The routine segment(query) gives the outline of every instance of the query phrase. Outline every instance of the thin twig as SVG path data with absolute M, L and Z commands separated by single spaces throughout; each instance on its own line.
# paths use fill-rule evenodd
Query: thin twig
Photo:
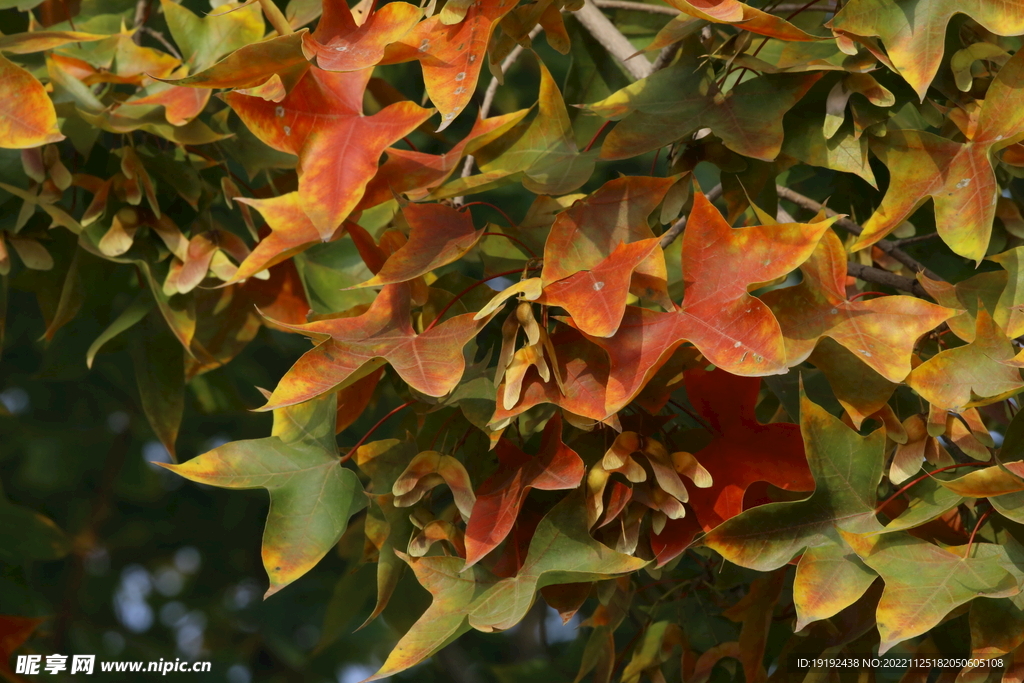
M 348 461 L 355 453 L 380 426 L 390 418 L 405 408 L 414 404 L 415 400 L 410 400 L 400 405 L 389 412 L 384 416 L 360 438 L 356 445 L 351 448 L 345 455 L 340 458 L 341 463 Z
M 919 235 L 901 239 L 893 240 L 892 243 L 897 246 L 900 247 L 930 240 L 939 237 L 938 233 L 929 233 L 931 234 Z
M 665 249 L 682 233 L 686 225 L 688 215 L 680 218 L 661 236 L 660 241 L 661 248 Z M 707 200 L 714 203 L 722 194 L 722 186 L 719 184 L 712 188 L 706 195 Z
M 135 11 L 133 22 L 133 28 L 137 29 L 142 26 L 146 19 L 148 0 L 136 0 Z M 136 30 L 132 37 L 133 42 L 137 44 L 141 44 L 141 33 Z
M 602 12 L 598 6 L 594 4 L 594 0 L 585 0 L 583 7 L 575 12 L 575 16 L 580 22 L 603 47 L 624 66 L 634 80 L 640 80 L 654 73 L 652 65 L 629 41 Z
M 848 275 L 872 283 L 891 287 L 895 289 L 911 293 L 920 298 L 929 298 L 928 293 L 915 279 L 898 275 L 882 269 L 862 265 L 855 262 L 848 262 L 847 267 Z
M 478 116 L 481 120 L 487 117 L 493 104 L 500 81 L 498 77 L 492 76 L 481 103 Z M 525 48 L 521 45 L 517 45 L 506 57 L 500 65 L 500 70 L 503 77 L 520 56 Z M 466 155 L 461 174 L 462 179 L 472 174 L 475 161 L 474 155 Z M 531 41 L 537 36 L 543 27 L 538 24 L 528 34 Z M 462 206 L 465 197 L 460 196 L 453 199 L 454 206 Z
M 142 26 L 141 30 L 155 39 L 163 45 L 168 51 L 171 54 L 179 60 L 183 60 L 183 57 L 173 44 L 160 32 L 147 26 Z
M 677 16 L 682 13 L 677 9 L 668 6 L 651 4 L 626 0 L 594 0 L 594 4 L 601 9 L 615 9 L 631 11 L 639 11 L 657 14 L 662 14 L 672 16 Z
M 893 241 L 880 240 L 873 245 L 915 272 L 923 272 L 929 279 L 943 281 L 944 279 L 902 250 Z M 823 208 L 823 204 L 783 186 L 776 185 L 778 196 L 806 209 L 816 213 Z M 863 233 L 863 228 L 848 218 L 841 218 L 834 224 L 858 236 Z M 830 217 L 838 215 L 835 211 L 825 207 L 826 215 Z

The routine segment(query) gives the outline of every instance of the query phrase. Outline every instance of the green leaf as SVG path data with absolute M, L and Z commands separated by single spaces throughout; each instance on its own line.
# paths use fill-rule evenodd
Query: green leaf
M 171 455 L 172 460 L 177 461 L 175 445 L 184 410 L 184 394 L 185 376 L 184 355 L 182 347 L 170 332 L 151 316 L 145 323 L 132 346 L 132 355 L 137 383 L 143 410 L 155 434 Z
M 718 552 L 735 564 L 760 571 L 771 571 L 784 565 L 805 548 L 822 546 L 839 541 L 838 530 L 865 534 L 882 528 L 875 516 L 876 490 L 883 474 L 885 437 L 882 429 L 862 437 L 802 394 L 800 413 L 801 426 L 808 462 L 816 483 L 814 494 L 802 501 L 773 503 L 752 508 L 728 520 L 705 536 L 702 543 Z
M 16 564 L 28 561 L 47 561 L 60 559 L 71 551 L 71 540 L 51 519 L 29 508 L 11 503 L 0 486 L 0 560 Z
M 882 577 L 885 587 L 876 612 L 877 625 L 881 638 L 878 654 L 883 654 L 900 642 L 927 632 L 955 608 L 978 597 L 1009 597 L 1019 593 L 1024 576 L 1018 567 L 1022 559 L 1019 547 L 982 543 L 966 546 L 943 548 L 903 532 L 865 538 L 844 532 L 844 537 L 866 564 Z
M 592 538 L 588 531 L 582 490 L 578 490 L 557 504 L 538 525 L 522 568 L 516 576 L 498 579 L 478 564 L 462 573 L 463 559 L 437 556 L 417 558 L 402 556 L 413 570 L 420 583 L 432 593 L 434 599 L 430 607 L 403 637 L 380 670 L 368 680 L 382 679 L 411 667 L 472 627 L 482 631 L 507 630 L 522 620 L 535 600 L 537 591 L 546 586 L 596 580 L 631 573 L 647 565 L 647 561 L 613 551 Z
M 338 541 L 346 529 L 350 517 L 366 506 L 367 502 L 355 471 L 341 466 L 334 435 L 336 416 L 336 395 L 329 394 L 305 403 L 275 410 L 272 437 L 234 442 L 217 448 L 180 465 L 161 465 L 190 480 L 215 486 L 234 489 L 265 488 L 270 492 L 271 502 L 263 542 L 263 564 L 271 580 L 265 597 L 269 597 L 308 572 Z

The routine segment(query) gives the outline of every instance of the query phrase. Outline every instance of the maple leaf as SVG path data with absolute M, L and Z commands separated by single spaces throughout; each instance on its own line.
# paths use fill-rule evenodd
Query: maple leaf
M 771 503 L 751 508 L 726 521 L 703 537 L 701 543 L 715 550 L 735 564 L 760 571 L 772 571 L 784 565 L 803 550 L 842 542 L 837 530 L 866 534 L 882 528 L 875 516 L 876 490 L 882 478 L 885 450 L 885 436 L 882 429 L 863 437 L 811 401 L 801 391 L 800 424 L 809 466 L 815 482 L 814 492 L 805 500 Z
M 597 580 L 633 572 L 646 565 L 647 561 L 612 551 L 589 536 L 581 495 L 574 493 L 563 499 L 541 520 L 531 541 L 526 559 L 516 576 L 499 579 L 478 564 L 465 570 L 461 558 L 437 556 L 405 559 L 416 575 L 418 582 L 432 594 L 432 604 L 402 638 L 378 672 L 368 680 L 385 678 L 415 665 L 470 628 L 487 632 L 508 629 L 521 621 L 533 603 L 537 592 L 546 586 Z
M 926 632 L 938 624 L 955 608 L 978 597 L 998 598 L 1020 594 L 1024 576 L 1018 567 L 1021 561 L 1019 547 L 984 543 L 944 548 L 902 532 L 870 537 L 859 537 L 851 533 L 842 533 L 845 539 L 867 565 L 881 576 L 885 586 L 875 614 L 881 641 L 878 654 L 883 654 L 897 644 Z
M 464 111 L 475 91 L 486 56 L 486 49 L 496 25 L 517 4 L 511 0 L 480 0 L 469 5 L 463 20 L 453 25 L 446 25 L 440 15 L 429 18 L 419 23 L 401 40 L 388 47 L 383 63 L 389 64 L 415 60 L 420 61 L 426 91 L 432 103 L 442 115 L 442 121 L 438 131 L 444 130 Z
M 227 282 L 228 284 L 249 278 L 258 273 L 297 254 L 322 241 L 319 233 L 303 209 L 303 202 L 298 192 L 291 192 L 280 196 L 263 199 L 236 197 L 234 201 L 256 208 L 265 219 L 271 232 L 261 240 L 247 257 L 241 262 L 237 271 Z M 345 223 L 331 236 L 329 241 L 340 238 L 349 224 Z
M 189 66 L 191 71 L 199 71 L 212 65 L 224 56 L 257 42 L 263 38 L 265 26 L 260 8 L 255 5 L 234 6 L 227 4 L 217 7 L 205 17 L 200 17 L 185 7 L 170 0 L 161 0 L 161 8 L 166 19 L 169 32 L 180 50 L 183 61 Z
M 466 568 L 474 565 L 505 539 L 518 517 L 520 509 L 530 489 L 559 490 L 577 488 L 584 477 L 585 467 L 579 456 L 562 441 L 562 420 L 557 412 L 548 422 L 543 432 L 540 450 L 536 456 L 530 457 L 506 439 L 499 440 L 496 449 L 499 462 L 498 470 L 477 488 L 475 505 L 466 530 Z
M 711 74 L 693 59 L 683 58 L 672 65 L 626 87 L 603 100 L 586 106 L 588 110 L 607 119 L 620 121 L 605 138 L 601 148 L 601 158 L 610 160 L 628 158 L 663 147 L 667 143 L 689 135 L 702 128 L 710 128 L 729 149 L 745 156 L 771 161 L 779 155 L 783 140 L 783 115 L 798 102 L 821 74 L 768 76 L 746 81 L 724 93 L 720 92 Z
M 306 28 L 294 33 L 270 38 L 241 47 L 217 63 L 192 75 L 169 81 L 173 85 L 203 88 L 229 88 L 236 89 L 256 87 L 265 83 L 274 75 L 300 67 L 304 70 L 307 62 L 301 48 Z
M 629 244 L 653 238 L 654 234 L 648 224 L 648 217 L 662 201 L 677 179 L 636 176 L 625 176 L 607 182 L 600 188 L 556 216 L 544 246 L 544 264 L 541 275 L 542 282 L 545 288 L 580 271 L 591 270 L 611 256 L 621 243 Z
M 993 33 L 1006 36 L 1024 33 L 1024 15 L 1005 4 L 987 2 L 983 0 L 912 0 L 908 2 L 893 0 L 850 0 L 828 24 L 838 38 L 844 39 L 849 47 L 843 50 L 851 54 L 857 50 L 849 41 L 859 41 L 878 58 L 902 76 L 913 88 L 922 101 L 941 63 L 948 22 L 956 14 L 966 14 Z M 867 38 L 878 36 L 886 48 L 884 54 Z
M 641 275 L 653 276 L 656 286 L 653 291 L 663 300 L 667 299 L 666 279 L 664 261 L 658 239 L 654 238 L 629 244 L 621 243 L 605 260 L 586 272 L 580 272 L 548 286 L 537 302 L 551 306 L 559 306 L 569 313 L 575 326 L 582 332 L 593 337 L 611 337 L 616 331 L 624 315 L 632 281 L 642 268 L 648 272 Z
M 331 71 L 355 71 L 376 65 L 384 58 L 386 46 L 401 40 L 419 21 L 423 13 L 418 7 L 402 2 L 389 2 L 376 11 L 370 11 L 361 24 L 357 25 L 345 0 L 324 0 L 323 13 L 314 32 L 303 36 L 302 49 L 307 59 L 323 69 Z
M 0 86 L 7 95 L 0 103 L 0 148 L 21 149 L 36 147 L 65 139 L 57 125 L 56 111 L 42 84 L 27 71 L 0 54 Z M 17 96 L 9 95 L 17 92 Z
M 475 155 L 481 173 L 451 182 L 432 193 L 437 199 L 484 191 L 508 182 L 521 181 L 523 186 L 536 194 L 558 195 L 574 191 L 583 185 L 593 174 L 597 151 L 580 152 L 575 141 L 571 124 L 561 92 L 547 68 L 539 61 L 540 83 L 537 115 L 528 123 L 517 126 L 500 139 L 478 151 Z
M 1019 52 L 1001 68 L 989 87 L 980 109 L 965 134 L 967 141 L 960 143 L 927 132 L 912 130 L 890 130 L 882 141 L 872 141 L 872 149 L 891 172 L 889 187 L 880 205 L 864 225 L 864 230 L 853 247 L 854 251 L 872 245 L 893 231 L 930 197 L 933 201 L 937 233 L 955 253 L 978 262 L 985 256 L 988 247 L 1000 189 L 989 158 L 992 154 L 1024 138 L 1024 53 Z
M 735 375 L 752 376 L 785 373 L 787 368 L 784 340 L 778 323 L 765 303 L 747 293 L 748 288 L 784 275 L 807 259 L 830 222 L 803 224 L 796 223 L 733 229 L 704 195 L 698 192 L 682 240 L 682 265 L 686 285 L 683 303 L 675 310 L 663 313 L 628 305 L 618 331 L 610 338 L 590 338 L 607 352 L 611 366 L 607 386 L 606 411 L 613 414 L 631 401 L 680 344 L 689 341 L 715 365 Z
M 410 324 L 410 291 L 407 284 L 385 285 L 364 314 L 353 317 L 329 319 L 300 325 L 277 324 L 288 330 L 309 336 L 316 340 L 317 346 L 300 358 L 284 376 L 262 410 L 267 410 L 303 402 L 325 393 L 338 390 L 359 379 L 387 362 L 410 387 L 430 396 L 442 396 L 453 390 L 460 380 L 465 366 L 462 348 L 490 319 L 475 321 L 472 314 L 457 315 L 418 335 Z
M 360 200 L 366 185 L 376 172 L 379 158 L 384 149 L 414 130 L 431 115 L 431 111 L 407 101 L 391 104 L 372 116 L 362 116 L 362 97 L 372 69 L 342 73 L 328 72 L 311 66 L 279 104 L 232 91 L 225 98 L 249 129 L 264 142 L 276 150 L 297 155 L 299 159 L 299 195 L 305 212 L 324 240 L 327 241 Z
M 356 210 L 367 209 L 393 199 L 396 194 L 405 194 L 415 201 L 425 198 L 431 190 L 443 184 L 454 172 L 465 155 L 469 154 L 506 132 L 525 117 L 529 110 L 520 110 L 512 113 L 483 119 L 477 119 L 469 134 L 447 152 L 437 155 L 398 148 L 389 148 L 384 152 L 389 156 L 366 188 L 365 193 Z
M 341 465 L 335 440 L 336 396 L 330 395 L 301 404 L 275 410 L 272 435 L 266 438 L 228 443 L 180 465 L 160 465 L 192 481 L 224 488 L 265 488 L 270 492 L 271 500 L 262 547 L 263 564 L 271 581 L 266 597 L 277 592 L 309 571 L 338 541 L 347 527 L 348 519 L 367 505 L 357 474 Z
M 744 495 L 749 485 L 763 480 L 785 490 L 807 491 L 813 489 L 814 482 L 806 459 L 799 426 L 786 423 L 761 425 L 754 416 L 761 383 L 759 379 L 739 377 L 718 369 L 709 372 L 703 369 L 693 369 L 684 372 L 687 395 L 698 414 L 706 420 L 714 436 L 712 442 L 693 455 L 711 476 L 712 487 L 691 490 L 689 504 L 706 532 L 742 512 Z
M 887 296 L 865 301 L 849 301 L 846 295 L 847 258 L 839 237 L 829 230 L 822 238 L 814 252 L 802 266 L 803 280 L 799 285 L 766 293 L 762 299 L 772 310 L 779 322 L 786 342 L 787 363 L 793 365 L 803 362 L 811 355 L 819 338 L 830 337 L 845 347 L 864 363 L 891 382 L 901 382 L 911 372 L 911 358 L 915 345 L 920 337 L 954 315 L 956 311 L 909 296 Z
M 1006 363 L 1014 359 L 1014 348 L 986 310 L 980 308 L 976 321 L 976 332 L 974 340 L 966 345 L 942 351 L 914 369 L 906 381 L 920 396 L 937 408 L 959 413 L 974 405 L 985 405 L 1015 394 L 1024 387 L 1019 370 Z
M 403 206 L 401 211 L 411 229 L 408 241 L 390 256 L 374 277 L 357 286 L 367 287 L 406 282 L 459 259 L 479 241 L 485 230 L 474 230 L 471 214 L 442 204 L 430 203 L 417 204 L 411 203 Z

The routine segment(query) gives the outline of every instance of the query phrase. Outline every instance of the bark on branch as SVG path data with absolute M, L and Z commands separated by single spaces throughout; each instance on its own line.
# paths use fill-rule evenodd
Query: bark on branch
M 880 240 L 875 246 L 915 272 L 922 272 L 932 280 L 945 280 L 898 247 L 895 243 L 885 240 Z M 816 213 L 823 208 L 823 204 L 783 186 L 777 185 L 776 189 L 779 197 L 787 200 L 803 208 Z M 841 218 L 834 224 L 852 233 L 858 235 L 862 234 L 864 228 L 848 218 Z M 838 215 L 837 212 L 825 207 L 826 215 L 830 217 Z
M 642 54 L 638 54 L 636 49 L 629 41 L 602 12 L 593 0 L 586 0 L 583 7 L 573 14 L 580 22 L 602 46 L 624 66 L 634 80 L 639 80 L 648 76 L 654 71 L 652 65 Z
M 898 275 L 882 269 L 866 266 L 850 261 L 847 265 L 848 274 L 864 281 L 886 286 L 913 294 L 921 298 L 930 298 L 926 291 L 915 279 Z

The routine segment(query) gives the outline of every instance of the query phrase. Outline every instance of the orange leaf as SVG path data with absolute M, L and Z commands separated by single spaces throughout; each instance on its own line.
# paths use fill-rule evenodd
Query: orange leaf
M 562 442 L 562 418 L 557 412 L 548 422 L 543 432 L 540 450 L 536 457 L 528 456 L 506 439 L 502 438 L 496 447 L 499 463 L 498 471 L 480 485 L 476 492 L 476 502 L 466 530 L 466 567 L 472 566 L 499 545 L 512 529 L 529 489 L 554 490 L 574 489 L 580 484 L 585 472 L 585 466 L 577 453 Z
M 783 276 L 808 258 L 830 223 L 788 224 L 733 229 L 699 191 L 683 237 L 682 262 L 686 286 L 683 304 L 676 310 L 662 313 L 629 305 L 618 332 L 610 338 L 590 337 L 607 352 L 611 363 L 605 410 L 610 415 L 628 404 L 684 341 L 692 342 L 712 363 L 736 375 L 755 376 L 784 373 L 787 369 L 784 339 L 779 324 L 765 303 L 747 293 L 749 287 Z
M 376 65 L 384 56 L 386 47 L 404 37 L 417 24 L 423 12 L 414 5 L 402 2 L 392 2 L 369 14 L 361 25 L 357 25 L 345 0 L 325 0 L 323 4 L 324 12 L 313 34 L 303 34 L 302 47 L 305 57 L 321 68 L 330 71 L 355 71 Z
M 372 69 L 347 73 L 336 73 L 310 67 L 280 104 L 233 92 L 224 98 L 254 134 L 273 148 L 299 156 L 299 197 L 304 211 L 325 241 L 330 237 L 359 202 L 367 184 L 376 172 L 378 160 L 384 149 L 414 130 L 430 116 L 431 112 L 407 101 L 396 103 L 369 117 L 362 115 L 362 97 Z
M 59 131 L 55 109 L 42 84 L 27 71 L 0 55 L 0 148 L 25 149 L 63 140 L 64 136 Z
M 385 286 L 364 314 L 353 317 L 324 320 L 300 325 L 278 324 L 283 328 L 313 337 L 318 345 L 299 359 L 285 375 L 262 410 L 268 410 L 303 402 L 325 393 L 343 388 L 387 362 L 411 388 L 436 398 L 450 392 L 460 381 L 465 365 L 462 348 L 489 320 L 473 321 L 473 314 L 456 315 L 423 334 L 416 334 L 410 323 L 410 289 L 406 284 Z
M 908 296 L 889 296 L 852 302 L 846 297 L 847 258 L 839 237 L 833 231 L 827 231 L 812 255 L 801 267 L 803 281 L 799 285 L 766 293 L 762 298 L 779 320 L 786 343 L 787 363 L 793 366 L 806 360 L 822 337 L 831 337 L 849 350 L 859 359 L 891 382 L 902 382 L 911 371 L 911 358 L 916 342 L 922 335 L 956 314 L 954 310 Z
M 438 131 L 444 130 L 466 107 L 473 96 L 486 55 L 486 49 L 497 22 L 516 5 L 510 0 L 479 0 L 471 4 L 462 22 L 446 26 L 438 15 L 422 21 L 404 38 L 389 49 L 384 63 L 395 63 L 414 60 L 420 60 L 427 94 L 442 115 L 442 122 Z
M 474 230 L 471 214 L 466 211 L 460 211 L 442 204 L 408 204 L 402 207 L 402 212 L 411 229 L 408 241 L 390 256 L 375 276 L 357 287 L 369 287 L 406 282 L 459 259 L 477 243 L 485 230 Z

